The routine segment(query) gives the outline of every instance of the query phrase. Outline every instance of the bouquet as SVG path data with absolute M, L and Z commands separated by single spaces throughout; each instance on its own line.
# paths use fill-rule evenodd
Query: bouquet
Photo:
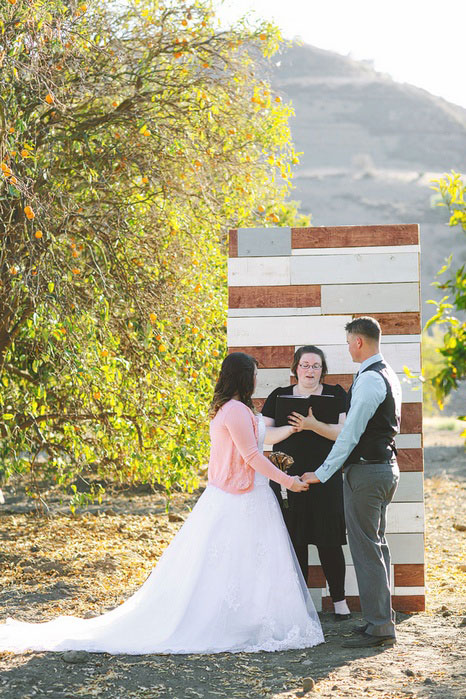
M 268 456 L 269 460 L 278 468 L 282 471 L 285 472 L 291 467 L 294 462 L 294 458 L 288 455 L 283 452 L 277 451 L 271 452 Z M 284 486 L 280 486 L 280 489 L 283 505 L 286 509 L 289 506 L 288 501 L 288 497 L 287 490 Z

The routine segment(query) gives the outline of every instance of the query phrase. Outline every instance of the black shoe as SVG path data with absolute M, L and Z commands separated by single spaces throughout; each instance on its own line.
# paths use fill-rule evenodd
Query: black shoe
M 339 622 L 341 621 L 345 621 L 351 619 L 352 617 L 351 613 L 342 614 L 336 613 L 334 613 L 334 619 Z
M 368 627 L 368 623 L 365 623 L 367 624 L 353 626 L 352 630 L 351 630 L 354 635 L 360 634 L 364 634 L 366 631 Z
M 347 641 L 342 644 L 343 647 L 354 648 L 361 648 L 381 646 L 390 646 L 396 643 L 396 636 L 376 636 L 363 632 L 356 638 Z

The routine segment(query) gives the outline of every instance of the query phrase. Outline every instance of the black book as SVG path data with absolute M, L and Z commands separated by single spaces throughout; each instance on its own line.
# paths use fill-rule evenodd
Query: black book
M 316 419 L 327 424 L 338 424 L 339 418 L 339 408 L 338 403 L 332 395 L 312 395 L 308 397 L 302 397 L 291 395 L 277 395 L 276 400 L 275 425 L 278 426 L 288 425 L 288 416 L 293 412 L 297 412 L 304 416 L 308 415 L 309 406 L 311 408 Z

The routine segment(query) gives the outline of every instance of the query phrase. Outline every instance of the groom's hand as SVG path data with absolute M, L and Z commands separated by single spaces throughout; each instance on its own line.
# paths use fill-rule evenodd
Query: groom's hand
M 301 478 L 305 483 L 312 484 L 318 484 L 322 482 L 317 478 L 317 477 L 314 472 L 305 472 L 301 477 Z

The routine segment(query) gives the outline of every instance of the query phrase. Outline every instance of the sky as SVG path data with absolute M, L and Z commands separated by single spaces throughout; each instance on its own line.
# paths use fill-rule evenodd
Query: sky
M 256 16 L 275 21 L 286 38 L 298 37 L 308 44 L 352 57 L 357 60 L 373 60 L 375 70 L 388 74 L 397 81 L 404 82 L 426 89 L 433 94 L 466 108 L 466 50 L 465 46 L 466 0 L 372 0 L 225 0 L 218 8 L 218 15 L 226 24 L 253 10 Z

